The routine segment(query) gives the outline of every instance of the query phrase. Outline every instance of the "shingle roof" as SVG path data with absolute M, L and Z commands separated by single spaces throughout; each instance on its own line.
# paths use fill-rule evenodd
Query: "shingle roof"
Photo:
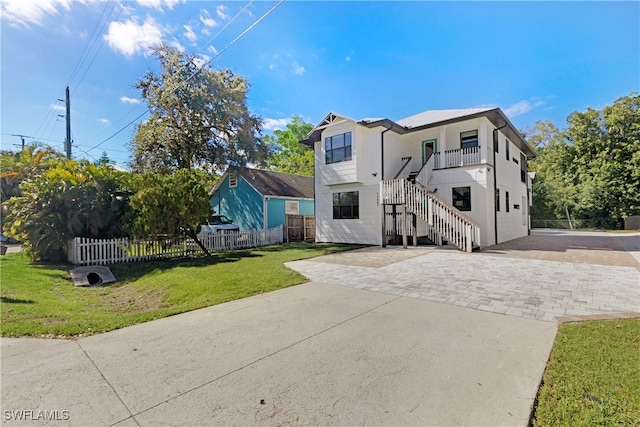
M 434 110 L 427 111 L 396 121 L 399 125 L 411 128 L 454 119 L 460 118 L 491 110 L 494 108 L 471 108 L 469 109 Z
M 314 178 L 312 177 L 279 172 L 255 169 L 243 168 L 238 173 L 261 194 L 264 196 L 285 197 L 305 198 L 314 199 Z

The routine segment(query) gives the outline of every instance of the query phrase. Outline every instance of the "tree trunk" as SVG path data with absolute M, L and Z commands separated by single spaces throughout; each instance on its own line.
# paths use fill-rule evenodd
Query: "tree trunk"
M 569 210 L 567 206 L 565 206 L 565 211 L 568 221 L 570 229 L 572 230 L 574 229 L 571 217 L 570 216 Z
M 207 256 L 211 256 L 211 254 L 208 250 L 198 238 L 196 233 L 193 231 L 189 231 L 189 234 L 188 232 L 189 237 L 193 238 L 194 240 L 198 245 L 204 252 L 206 255 Z

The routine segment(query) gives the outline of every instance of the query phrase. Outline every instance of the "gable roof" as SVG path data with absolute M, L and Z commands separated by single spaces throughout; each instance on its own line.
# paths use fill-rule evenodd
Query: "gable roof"
M 384 127 L 400 134 L 404 134 L 481 117 L 485 117 L 524 153 L 529 158 L 535 158 L 535 153 L 520 133 L 499 108 L 471 108 L 469 109 L 430 110 L 395 121 L 386 118 L 382 119 L 361 119 L 357 124 L 371 128 Z M 311 131 L 306 139 L 299 142 L 311 146 L 320 139 L 322 130 L 328 125 L 325 120 Z M 333 113 L 329 114 L 338 117 L 344 117 Z
M 312 177 L 286 173 L 264 170 L 243 168 L 238 173 L 261 194 L 264 196 L 302 198 L 314 199 L 314 178 Z
M 292 174 L 272 171 L 247 168 L 241 168 L 236 172 L 254 188 L 257 192 L 263 196 L 301 198 L 314 199 L 314 178 L 312 177 Z M 220 179 L 216 185 L 210 193 L 211 196 L 217 191 L 222 183 L 230 173 L 229 169 Z

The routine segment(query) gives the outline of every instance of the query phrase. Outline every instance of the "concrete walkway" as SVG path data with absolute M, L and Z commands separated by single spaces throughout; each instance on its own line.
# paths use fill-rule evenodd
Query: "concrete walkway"
M 454 425 L 526 426 L 537 390 L 556 332 L 555 314 L 572 314 L 575 306 L 587 312 L 639 311 L 639 270 L 632 266 L 603 266 L 521 258 L 504 253 L 473 253 L 418 248 L 409 250 L 373 248 L 288 264 L 320 280 L 277 291 L 77 340 L 1 339 L 1 399 L 3 425 L 151 426 L 270 425 Z M 432 279 L 445 265 L 456 280 Z M 592 275 L 601 274 L 599 287 Z

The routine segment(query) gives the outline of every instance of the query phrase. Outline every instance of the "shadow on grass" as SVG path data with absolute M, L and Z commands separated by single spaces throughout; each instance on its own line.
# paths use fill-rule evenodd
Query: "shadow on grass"
M 182 268 L 205 267 L 217 264 L 236 262 L 244 258 L 251 258 L 262 257 L 262 255 L 254 253 L 248 250 L 242 250 L 240 251 L 234 251 L 214 253 L 210 256 L 199 256 L 187 258 L 179 258 L 164 260 L 152 260 L 141 262 L 132 262 L 121 264 L 113 264 L 107 265 L 111 270 L 118 281 L 134 281 L 148 274 L 160 271 L 170 270 L 174 268 Z
M 33 304 L 36 302 L 32 300 L 18 299 L 7 297 L 1 296 L 0 298 L 0 302 L 10 304 Z

